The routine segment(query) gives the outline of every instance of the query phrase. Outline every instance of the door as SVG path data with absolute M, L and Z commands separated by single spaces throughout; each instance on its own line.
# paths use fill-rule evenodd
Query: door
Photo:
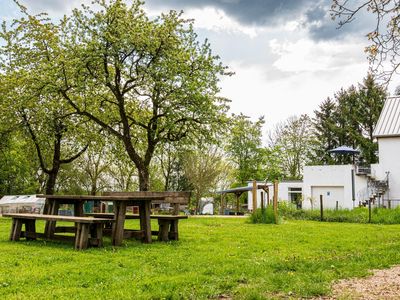
M 331 209 L 337 208 L 336 207 L 336 201 L 338 204 L 339 208 L 344 207 L 344 187 L 342 186 L 327 187 L 325 186 L 313 186 L 311 189 L 312 194 L 312 198 L 313 198 L 315 202 L 314 207 L 319 207 L 320 205 L 320 195 L 324 196 L 323 197 L 323 204 L 324 208 Z

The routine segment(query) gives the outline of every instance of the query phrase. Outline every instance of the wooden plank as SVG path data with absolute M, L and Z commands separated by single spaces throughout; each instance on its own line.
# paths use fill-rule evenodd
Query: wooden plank
M 159 218 L 166 219 L 186 219 L 189 217 L 185 215 L 150 215 L 150 218 L 153 219 L 161 219 Z M 89 216 L 97 218 L 97 217 L 102 218 L 110 218 L 110 219 L 114 218 L 114 214 L 112 213 L 88 213 L 90 214 L 86 214 L 86 216 Z M 138 219 L 140 218 L 139 215 L 133 214 L 126 214 L 125 217 L 125 219 Z
M 55 233 L 75 233 L 76 231 L 76 226 L 57 226 L 55 229 Z
M 70 222 L 91 223 L 104 223 L 112 221 L 113 220 L 107 219 L 98 218 L 82 217 L 67 216 L 53 215 L 44 215 L 36 214 L 10 213 L 6 213 L 2 215 L 5 217 L 9 217 L 21 219 L 34 219 L 38 220 L 59 221 Z
M 51 239 L 47 238 L 44 233 L 37 233 L 34 235 L 28 232 L 22 231 L 21 233 L 21 237 L 28 237 L 33 238 L 35 235 L 37 239 L 38 238 L 39 238 L 47 240 L 57 241 L 70 242 L 74 242 L 76 237 L 72 236 L 58 235 L 54 235 Z
M 145 234 L 143 230 L 124 230 L 124 237 L 125 239 L 130 238 L 142 239 L 144 238 Z

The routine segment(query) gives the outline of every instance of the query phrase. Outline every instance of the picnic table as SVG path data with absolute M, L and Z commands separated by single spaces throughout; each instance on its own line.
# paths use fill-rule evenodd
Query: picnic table
M 190 194 L 185 192 L 131 192 L 127 193 L 109 193 L 108 195 L 98 196 L 68 195 L 37 195 L 46 199 L 45 209 L 44 214 L 51 215 L 57 215 L 60 205 L 65 204 L 70 204 L 74 206 L 74 217 L 85 217 L 83 206 L 86 201 L 106 201 L 113 202 L 114 212 L 114 220 L 111 233 L 112 243 L 115 247 L 121 245 L 124 237 L 136 237 L 141 239 L 145 243 L 151 243 L 152 239 L 151 222 L 151 205 L 152 201 L 159 203 L 164 201 L 174 203 L 181 202 L 186 204 Z M 127 206 L 139 206 L 140 230 L 125 230 L 124 226 L 126 217 L 126 212 Z M 56 221 L 46 221 L 45 235 L 49 237 L 53 236 L 57 229 L 56 225 Z

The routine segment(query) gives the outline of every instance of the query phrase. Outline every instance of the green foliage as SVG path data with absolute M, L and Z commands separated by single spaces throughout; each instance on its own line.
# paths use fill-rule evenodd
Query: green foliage
M 249 216 L 249 219 L 250 223 L 257 224 L 261 223 L 264 224 L 275 224 L 275 221 L 273 208 L 271 205 L 264 209 L 258 209 Z
M 324 209 L 324 222 L 335 222 L 358 223 L 368 223 L 369 219 L 369 215 L 368 208 L 362 207 L 361 208 L 347 209 Z M 295 205 L 287 202 L 279 202 L 279 215 L 288 220 L 305 220 L 320 221 L 320 210 L 317 209 L 313 210 L 309 210 L 297 209 Z M 377 208 L 373 208 L 371 216 L 371 223 L 376 224 L 400 224 L 400 207 L 393 209 Z
M 312 122 L 308 115 L 302 115 L 298 117 L 290 117 L 285 121 L 276 125 L 269 135 L 269 151 L 277 153 L 279 160 L 280 173 L 276 168 L 273 173 L 277 174 L 281 173 L 283 178 L 290 179 L 302 179 L 303 167 L 310 161 L 314 154 L 315 139 Z M 268 160 L 267 166 L 270 162 Z
M 220 75 L 231 75 L 212 53 L 208 42 L 199 43 L 193 30 L 192 21 L 183 19 L 180 13 L 172 11 L 150 20 L 146 15 L 141 1 L 133 0 L 130 5 L 120 0 L 96 0 L 89 6 L 82 6 L 55 24 L 42 14 L 36 16 L 30 15 L 25 7 L 20 7 L 27 18 L 14 21 L 10 27 L 4 26 L 0 37 L 5 41 L 0 53 L 1 67 L 13 74 L 9 77 L 10 87 L 18 86 L 27 103 L 34 104 L 44 100 L 38 107 L 49 112 L 43 122 L 46 126 L 53 124 L 52 120 L 65 123 L 64 117 L 73 118 L 72 124 L 77 124 L 76 119 L 90 121 L 121 141 L 128 156 L 136 167 L 140 190 L 147 190 L 150 186 L 150 165 L 157 148 L 162 144 L 196 140 L 199 136 L 212 140 L 216 131 L 222 130 L 226 122 L 227 100 L 218 96 Z M 76 132 L 71 129 L 67 133 Z
M 242 185 L 251 180 L 264 180 L 266 176 L 264 168 L 265 162 L 264 150 L 262 147 L 262 127 L 264 123 L 264 118 L 260 117 L 257 121 L 253 122 L 246 116 L 241 114 L 239 115 L 233 115 L 231 121 L 231 126 L 228 134 L 227 135 L 226 152 L 230 159 L 236 165 L 236 177 L 237 183 Z
M 0 287 L 2 298 L 11 299 L 70 299 L 72 294 L 76 299 L 215 299 L 224 297 L 238 299 L 276 299 L 278 294 L 280 298 L 311 298 L 330 294 L 330 285 L 338 279 L 367 276 L 371 269 L 381 269 L 400 263 L 399 225 L 375 225 L 297 221 L 288 221 L 279 226 L 249 224 L 245 218 L 191 218 L 180 222 L 180 242 L 143 244 L 133 239 L 125 241 L 122 247 L 112 248 L 110 239 L 106 238 L 104 248 L 93 248 L 80 252 L 75 251 L 70 243 L 35 241 L 9 242 L 8 238 L 11 221 L 0 217 L 0 251 L 2 255 L 0 262 Z M 127 228 L 138 228 L 138 221 L 127 222 Z M 42 231 L 45 223 L 39 222 L 37 228 Z
M 26 143 L 18 132 L 14 132 L 0 133 L 0 195 L 21 194 L 35 194 L 40 188 L 37 179 L 38 174 L 36 173 L 38 169 L 37 162 L 33 159 L 32 161 L 32 153 L 34 150 Z
M 328 151 L 336 147 L 343 145 L 347 145 L 361 150 L 361 158 L 363 162 L 369 164 L 377 162 L 377 144 L 373 137 L 373 132 L 381 111 L 383 107 L 384 101 L 387 96 L 386 90 L 375 82 L 374 78 L 370 73 L 357 88 L 353 86 L 346 90 L 342 89 L 334 95 L 334 99 L 329 98 L 323 102 L 315 112 L 314 122 L 316 131 L 317 142 L 316 155 L 313 164 L 334 163 L 352 163 L 352 156 L 330 156 Z

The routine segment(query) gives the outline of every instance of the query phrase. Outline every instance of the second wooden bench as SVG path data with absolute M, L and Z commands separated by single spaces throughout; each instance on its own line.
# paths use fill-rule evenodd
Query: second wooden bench
M 89 245 L 92 246 L 102 247 L 103 243 L 103 227 L 105 223 L 114 222 L 108 218 L 73 217 L 73 216 L 46 215 L 32 214 L 25 214 L 17 213 L 13 214 L 3 214 L 3 217 L 12 217 L 12 225 L 10 235 L 10 240 L 14 241 L 18 241 L 20 237 L 24 237 L 29 240 L 34 240 L 38 237 L 43 237 L 49 239 L 53 239 L 56 237 L 51 234 L 51 236 L 36 232 L 36 220 L 74 222 L 75 224 L 75 236 L 74 241 L 75 249 L 79 250 L 86 249 Z M 64 240 L 68 240 L 71 238 L 67 236 L 57 236 L 57 239 Z M 25 231 L 22 231 L 22 225 L 25 225 Z

